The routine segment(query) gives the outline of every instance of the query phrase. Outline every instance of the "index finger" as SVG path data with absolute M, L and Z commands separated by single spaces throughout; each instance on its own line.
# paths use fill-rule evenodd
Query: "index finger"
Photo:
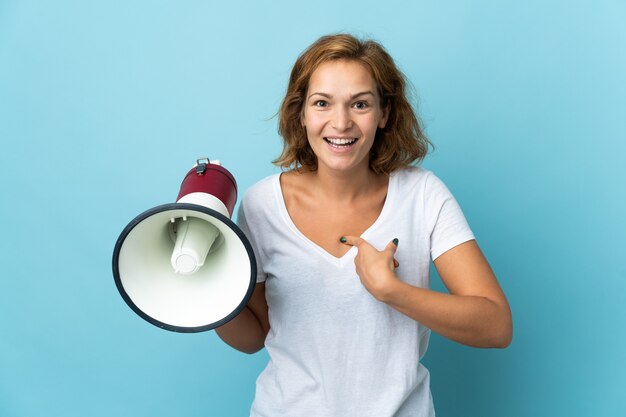
M 351 236 L 344 236 L 340 238 L 340 242 L 346 244 L 353 246 L 357 246 L 357 247 L 361 244 L 365 242 L 365 240 L 359 237 Z

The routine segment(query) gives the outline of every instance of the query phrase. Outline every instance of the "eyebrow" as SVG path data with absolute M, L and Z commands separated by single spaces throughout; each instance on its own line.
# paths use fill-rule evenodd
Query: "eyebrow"
M 350 98 L 351 100 L 364 95 L 370 95 L 374 96 L 373 92 L 372 92 L 368 90 L 351 95 Z M 328 98 L 332 98 L 333 96 L 329 94 L 321 92 L 315 92 L 311 94 L 310 94 L 308 98 L 309 100 L 312 96 L 316 95 L 319 95 Z

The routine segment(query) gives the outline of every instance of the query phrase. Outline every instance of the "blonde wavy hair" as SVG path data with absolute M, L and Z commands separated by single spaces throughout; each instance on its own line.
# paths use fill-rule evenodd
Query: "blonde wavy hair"
M 301 123 L 304 104 L 310 78 L 316 69 L 323 63 L 334 60 L 348 60 L 358 62 L 365 66 L 369 71 L 376 83 L 381 101 L 381 108 L 389 108 L 389 116 L 385 128 L 378 129 L 370 154 L 369 168 L 378 173 L 389 174 L 398 169 L 421 162 L 428 152 L 431 144 L 423 132 L 419 122 L 407 97 L 407 82 L 404 75 L 396 66 L 392 58 L 380 44 L 372 40 L 360 40 L 349 34 L 324 35 L 306 49 L 297 59 L 291 72 L 286 94 L 278 113 L 279 123 L 278 130 L 283 139 L 283 153 L 272 163 L 284 169 L 293 169 L 299 171 L 317 171 L 317 159 L 308 142 L 305 128 Z

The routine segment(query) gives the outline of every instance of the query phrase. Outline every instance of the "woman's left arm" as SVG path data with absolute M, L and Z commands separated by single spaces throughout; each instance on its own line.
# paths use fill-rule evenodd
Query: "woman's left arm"
M 412 286 L 400 280 L 394 273 L 393 258 L 396 247 L 392 242 L 382 251 L 377 250 L 363 239 L 356 237 L 346 237 L 346 243 L 357 246 L 359 250 L 355 263 L 357 272 L 363 284 L 375 298 L 447 338 L 469 346 L 488 348 L 492 347 L 505 348 L 512 342 L 512 318 L 510 308 L 493 272 L 475 240 L 468 241 L 449 250 L 435 259 L 434 264 L 449 294 Z

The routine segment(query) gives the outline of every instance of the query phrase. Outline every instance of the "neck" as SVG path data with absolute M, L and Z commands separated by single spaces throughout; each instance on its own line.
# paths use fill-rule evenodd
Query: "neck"
M 334 201 L 353 201 L 379 187 L 381 182 L 385 176 L 380 174 L 376 174 L 366 166 L 362 169 L 347 172 L 343 171 L 338 172 L 320 167 L 312 173 L 314 190 L 322 197 L 331 199 Z

